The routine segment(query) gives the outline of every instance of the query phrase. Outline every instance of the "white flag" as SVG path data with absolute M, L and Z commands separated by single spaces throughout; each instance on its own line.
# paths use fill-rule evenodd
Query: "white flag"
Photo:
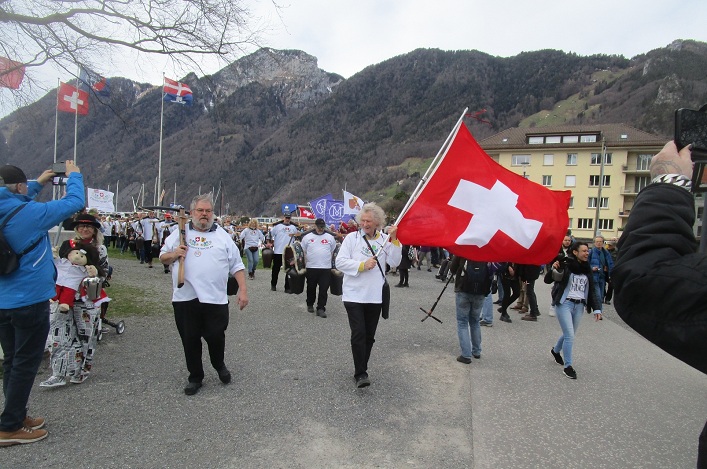
M 87 208 L 91 209 L 94 208 L 101 212 L 106 212 L 111 213 L 115 212 L 113 201 L 114 193 L 106 190 L 88 188 Z
M 364 201 L 358 197 L 346 191 L 343 191 L 344 203 L 344 215 L 350 214 L 355 215 L 361 211 Z

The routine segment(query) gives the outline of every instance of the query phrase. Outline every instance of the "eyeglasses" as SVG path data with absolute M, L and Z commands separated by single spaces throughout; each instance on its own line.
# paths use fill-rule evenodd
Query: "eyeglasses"
M 79 224 L 78 226 L 77 224 L 77 229 L 85 229 L 89 228 L 93 229 L 94 227 L 93 225 L 87 224 Z
M 198 208 L 193 210 L 195 211 L 193 212 L 202 213 L 213 213 L 213 209 L 204 209 Z

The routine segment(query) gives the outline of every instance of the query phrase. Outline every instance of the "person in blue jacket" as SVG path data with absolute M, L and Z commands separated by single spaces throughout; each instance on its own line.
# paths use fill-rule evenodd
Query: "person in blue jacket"
M 55 296 L 56 270 L 54 266 L 51 245 L 47 231 L 84 207 L 85 201 L 83 180 L 79 168 L 70 159 L 66 163 L 66 194 L 62 199 L 43 203 L 32 200 L 56 174 L 50 170 L 45 171 L 36 181 L 28 181 L 23 171 L 15 166 L 7 165 L 0 167 L 0 224 L 21 205 L 3 229 L 3 235 L 16 254 L 25 252 L 20 259 L 18 268 L 9 274 L 0 276 L 0 343 L 4 352 L 3 371 L 4 408 L 0 417 L 0 447 L 39 441 L 47 436 L 43 418 L 32 418 L 27 415 L 27 405 L 32 386 L 42 358 L 49 329 L 49 299 Z
M 594 284 L 601 306 L 602 311 L 606 290 L 606 284 L 614 267 L 613 259 L 608 250 L 604 247 L 605 241 L 604 236 L 596 236 L 594 242 L 594 247 L 590 249 L 589 260 L 593 276 Z

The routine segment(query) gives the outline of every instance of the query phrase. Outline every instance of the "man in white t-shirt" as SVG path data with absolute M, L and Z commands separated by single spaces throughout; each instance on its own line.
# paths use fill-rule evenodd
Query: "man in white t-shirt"
M 304 236 L 301 243 L 305 256 L 307 287 L 307 308 L 309 312 L 314 312 L 314 304 L 316 298 L 316 315 L 326 319 L 326 305 L 328 297 L 328 291 L 331 281 L 332 255 L 336 245 L 335 237 L 325 231 L 326 225 L 324 219 L 318 218 L 315 222 L 315 231 L 309 233 Z M 317 285 L 320 293 L 316 295 Z
M 291 214 L 288 212 L 284 214 L 283 221 L 273 226 L 270 232 L 273 239 L 273 258 L 271 280 L 271 290 L 276 291 L 279 273 L 283 263 L 283 253 L 285 248 L 290 242 L 291 237 L 299 232 L 297 226 L 291 224 Z M 285 292 L 290 294 L 289 280 L 285 274 Z
M 241 311 L 249 303 L 243 263 L 237 247 L 227 232 L 214 223 L 213 204 L 210 193 L 193 198 L 190 209 L 191 221 L 185 228 L 185 245 L 179 245 L 179 231 L 172 232 L 161 249 L 160 261 L 168 265 L 184 257 L 184 283 L 182 287 L 178 286 L 178 268 L 172 269 L 173 291 L 172 299 L 176 323 L 183 345 L 189 376 L 188 383 L 184 390 L 187 395 L 197 394 L 204 377 L 201 337 L 206 341 L 212 366 L 216 369 L 220 380 L 227 385 L 231 380 L 231 375 L 224 362 L 225 334 L 229 321 L 227 283 L 229 276 L 233 276 L 238 284 L 237 302 Z

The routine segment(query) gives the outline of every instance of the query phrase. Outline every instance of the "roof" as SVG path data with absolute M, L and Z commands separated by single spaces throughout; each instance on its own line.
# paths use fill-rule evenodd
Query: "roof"
M 592 125 L 566 125 L 526 128 L 510 128 L 478 142 L 484 150 L 492 150 L 557 147 L 572 148 L 597 147 L 601 142 L 601 137 L 605 139 L 607 147 L 624 147 L 629 146 L 633 147 L 648 146 L 653 147 L 657 146 L 662 147 L 665 143 L 665 139 L 625 124 L 596 124 Z M 537 136 L 589 135 L 590 134 L 599 134 L 598 141 L 589 143 L 556 143 L 528 144 L 528 137 Z

